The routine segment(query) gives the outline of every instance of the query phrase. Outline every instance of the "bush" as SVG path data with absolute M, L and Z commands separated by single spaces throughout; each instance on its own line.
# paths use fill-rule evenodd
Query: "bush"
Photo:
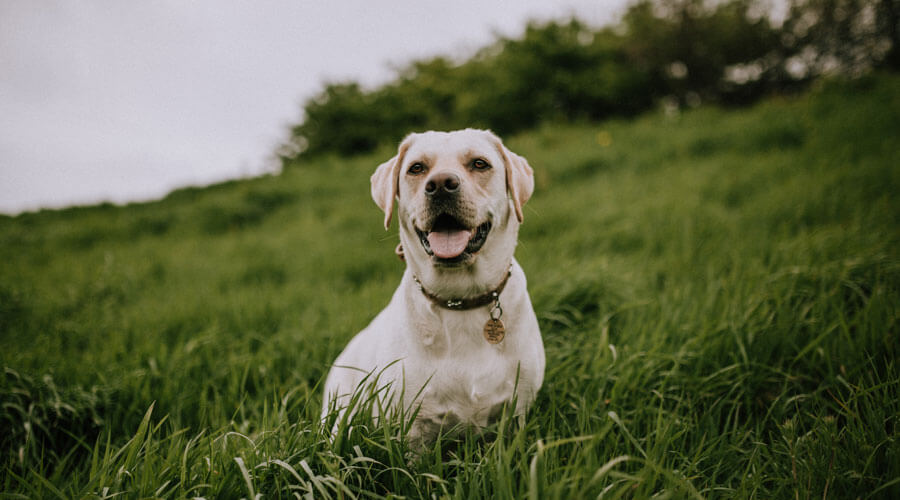
M 462 63 L 440 57 L 413 62 L 388 84 L 368 92 L 353 82 L 327 84 L 320 94 L 305 102 L 303 121 L 292 128 L 290 137 L 279 153 L 286 163 L 300 156 L 324 153 L 355 154 L 371 151 L 383 144 L 395 143 L 412 130 L 482 127 L 507 135 L 547 122 L 592 121 L 641 113 L 664 99 L 669 106 L 693 106 L 703 102 L 745 105 L 774 92 L 795 91 L 817 77 L 836 73 L 857 75 L 878 67 L 897 67 L 897 1 L 861 0 L 791 0 L 786 19 L 775 23 L 766 14 L 767 5 L 761 0 L 729 0 L 719 4 L 695 0 L 636 0 L 616 26 L 596 30 L 579 21 L 530 23 L 519 39 L 500 39 Z

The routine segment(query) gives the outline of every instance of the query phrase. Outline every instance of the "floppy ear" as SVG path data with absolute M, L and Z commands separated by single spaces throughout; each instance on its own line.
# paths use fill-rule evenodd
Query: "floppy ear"
M 510 197 L 513 201 L 516 215 L 519 222 L 523 222 L 523 217 L 522 206 L 526 203 L 533 193 L 534 185 L 533 170 L 530 166 L 525 158 L 507 149 L 497 137 L 491 134 L 498 144 L 502 156 L 506 164 L 506 179 L 507 187 Z
M 385 213 L 384 225 L 386 230 L 389 229 L 390 222 L 392 217 L 394 201 L 398 194 L 398 190 L 399 174 L 405 153 L 408 148 L 411 141 L 411 136 L 408 136 L 401 144 L 398 150 L 398 154 L 389 160 L 381 164 L 370 178 L 371 184 L 371 194 L 375 202 Z
M 510 151 L 506 150 L 507 160 L 507 168 L 506 172 L 507 182 L 507 187 L 513 200 L 517 218 L 520 223 L 523 221 L 523 216 L 522 207 L 532 195 L 534 188 L 533 170 L 530 166 L 525 158 Z

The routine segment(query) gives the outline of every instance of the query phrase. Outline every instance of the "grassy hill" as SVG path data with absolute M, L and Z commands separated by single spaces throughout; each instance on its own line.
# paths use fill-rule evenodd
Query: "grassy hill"
M 504 419 L 483 438 L 469 435 L 413 460 L 407 455 L 398 422 L 356 426 L 332 444 L 318 423 L 322 378 L 344 344 L 386 304 L 404 268 L 393 254 L 397 231 L 384 232 L 368 189 L 368 176 L 392 151 L 351 158 L 330 157 L 295 165 L 279 176 L 176 192 L 160 202 L 122 207 L 102 206 L 0 218 L 0 449 L 3 498 L 142 497 L 272 497 L 625 498 L 900 498 L 900 367 L 898 363 L 900 296 L 900 77 L 882 76 L 846 83 L 825 83 L 803 97 L 776 99 L 741 112 L 703 108 L 676 115 L 651 114 L 635 121 L 550 126 L 506 140 L 509 148 L 527 157 L 536 171 L 536 192 L 526 208 L 517 257 L 527 272 L 549 359 L 545 383 L 524 429 Z

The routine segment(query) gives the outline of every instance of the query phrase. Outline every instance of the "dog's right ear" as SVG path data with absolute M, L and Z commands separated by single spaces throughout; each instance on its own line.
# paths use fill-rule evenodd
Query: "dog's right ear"
M 409 147 L 412 141 L 412 135 L 406 137 L 399 147 L 397 155 L 378 166 L 371 178 L 371 194 L 374 201 L 385 213 L 384 224 L 386 230 L 389 229 L 390 222 L 392 217 L 394 202 L 399 193 L 399 175 L 405 154 Z

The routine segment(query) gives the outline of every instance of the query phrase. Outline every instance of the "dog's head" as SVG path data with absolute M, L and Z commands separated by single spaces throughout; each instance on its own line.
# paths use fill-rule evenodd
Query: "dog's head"
M 421 278 L 435 272 L 454 272 L 485 267 L 492 269 L 508 264 L 514 250 L 518 227 L 523 218 L 522 205 L 529 199 L 534 187 L 532 170 L 525 159 L 508 150 L 496 136 L 488 131 L 467 129 L 453 132 L 429 132 L 410 135 L 401 143 L 396 156 L 379 166 L 371 179 L 372 197 L 385 214 L 384 224 L 387 229 L 391 220 L 396 198 L 401 241 L 409 264 Z

